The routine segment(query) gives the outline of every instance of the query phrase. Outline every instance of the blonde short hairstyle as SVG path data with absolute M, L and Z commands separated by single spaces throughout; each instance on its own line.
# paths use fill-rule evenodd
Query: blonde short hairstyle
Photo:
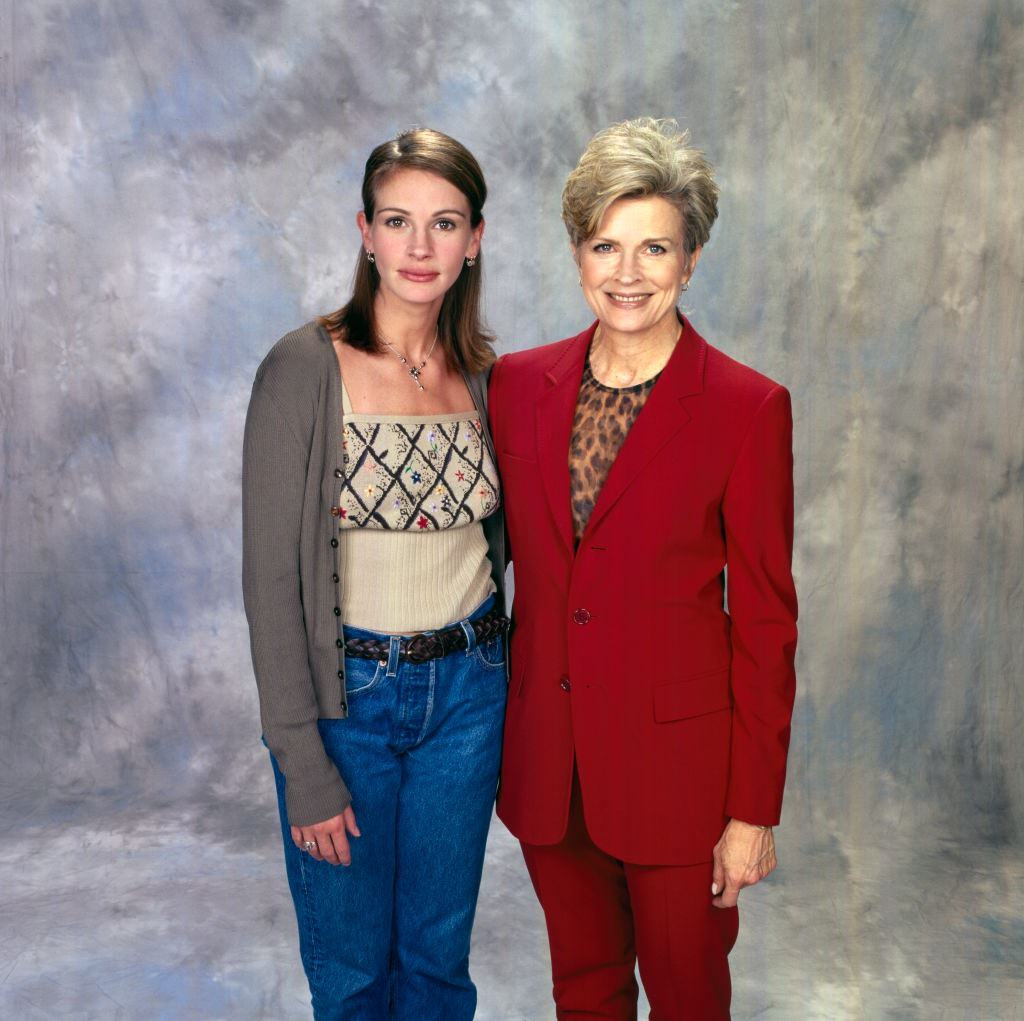
M 608 208 L 618 199 L 660 195 L 680 209 L 684 233 L 683 241 L 687 254 L 706 243 L 716 217 L 719 190 L 714 180 L 714 171 L 702 152 L 689 146 L 689 131 L 681 130 L 675 120 L 643 117 L 615 124 L 601 131 L 591 139 L 567 180 L 562 194 L 562 216 L 574 248 L 594 236 Z

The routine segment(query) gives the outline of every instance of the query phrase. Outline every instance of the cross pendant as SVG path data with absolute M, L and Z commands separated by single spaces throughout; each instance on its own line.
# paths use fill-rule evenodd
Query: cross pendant
M 419 376 L 421 371 L 419 367 L 412 367 L 407 370 L 421 391 L 424 391 L 424 388 L 420 381 Z

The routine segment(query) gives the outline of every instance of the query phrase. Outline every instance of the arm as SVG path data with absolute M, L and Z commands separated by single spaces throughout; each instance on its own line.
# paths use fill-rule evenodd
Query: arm
M 728 607 L 732 625 L 732 686 L 734 706 L 729 785 L 725 812 L 732 818 L 764 827 L 779 823 L 794 697 L 797 602 L 791 571 L 793 534 L 792 423 L 789 393 L 778 386 L 765 397 L 744 440 L 726 488 L 723 506 L 727 563 Z
M 299 539 L 308 450 L 281 410 L 265 377 L 257 376 L 246 419 L 243 460 L 243 596 L 248 621 L 264 737 L 286 779 L 286 799 L 289 822 L 294 826 L 308 826 L 339 815 L 352 800 L 333 762 L 325 752 L 317 727 L 318 707 L 309 665 L 299 577 Z
M 744 440 L 726 488 L 723 510 L 727 552 L 728 606 L 732 624 L 732 684 L 734 708 L 729 785 L 725 810 L 731 819 L 713 852 L 713 905 L 724 908 L 734 907 L 741 888 L 757 883 L 777 867 L 772 826 L 779 822 L 794 696 L 797 602 L 791 572 L 793 534 L 792 425 L 790 398 L 785 388 L 775 387 L 763 401 Z

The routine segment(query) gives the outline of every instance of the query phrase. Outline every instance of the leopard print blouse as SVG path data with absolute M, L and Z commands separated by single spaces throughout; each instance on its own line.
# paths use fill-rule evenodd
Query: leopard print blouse
M 569 452 L 572 510 L 576 542 L 581 537 L 612 464 L 657 380 L 658 375 L 642 383 L 622 388 L 612 388 L 601 383 L 594 377 L 588 357 L 578 395 Z

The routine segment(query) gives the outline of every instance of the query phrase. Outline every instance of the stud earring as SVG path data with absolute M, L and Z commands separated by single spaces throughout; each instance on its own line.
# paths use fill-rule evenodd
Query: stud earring
M 476 257 L 466 257 L 465 263 L 467 267 L 471 267 L 475 266 L 476 262 Z
M 687 291 L 689 286 L 688 282 L 684 282 L 681 288 L 681 292 L 683 292 Z
M 375 263 L 375 257 L 374 252 L 366 251 L 366 258 L 371 264 Z

